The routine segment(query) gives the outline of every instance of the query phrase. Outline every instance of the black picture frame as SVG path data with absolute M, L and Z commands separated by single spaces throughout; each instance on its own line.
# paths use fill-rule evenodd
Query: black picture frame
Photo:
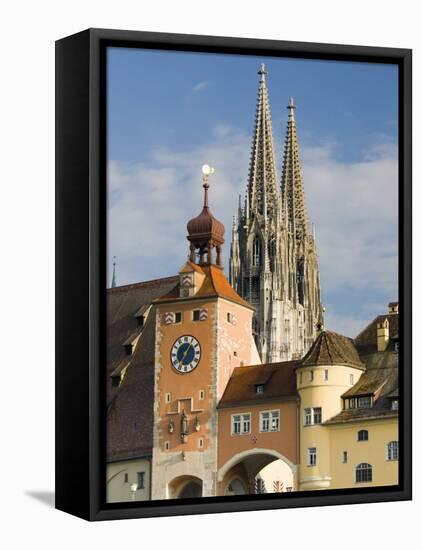
M 340 45 L 98 29 L 89 29 L 56 42 L 56 508 L 88 520 L 100 520 L 345 504 L 408 500 L 412 498 L 411 329 L 412 316 L 411 237 L 412 87 L 412 52 L 408 49 Z M 217 497 L 177 501 L 150 501 L 143 503 L 105 504 L 105 393 L 101 374 L 105 359 L 106 214 L 105 168 L 106 164 L 105 51 L 110 46 L 268 56 L 397 64 L 399 71 L 399 258 L 400 346 L 400 379 L 401 405 L 399 419 L 400 441 L 399 486 L 287 493 L 281 495 L 247 496 L 232 498 Z

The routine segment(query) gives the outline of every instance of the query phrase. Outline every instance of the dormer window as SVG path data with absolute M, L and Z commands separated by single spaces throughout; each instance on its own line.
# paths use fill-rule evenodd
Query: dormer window
M 135 318 L 138 326 L 139 327 L 143 328 L 144 326 L 150 310 L 151 308 L 151 304 L 144 304 L 138 309 L 134 315 Z
M 124 345 L 126 355 L 132 355 L 133 349 L 133 345 L 131 343 Z
M 258 384 L 254 386 L 256 387 L 255 388 L 256 394 L 263 394 L 264 392 L 264 384 Z
M 371 408 L 372 406 L 372 400 L 370 396 L 365 396 L 363 397 L 359 397 L 358 400 L 358 407 L 361 408 Z
M 139 327 L 143 327 L 145 323 L 145 317 L 144 315 L 140 315 L 142 316 L 137 317 L 138 325 Z

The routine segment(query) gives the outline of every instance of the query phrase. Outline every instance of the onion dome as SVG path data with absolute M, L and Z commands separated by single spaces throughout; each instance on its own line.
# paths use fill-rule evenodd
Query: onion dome
M 221 246 L 224 242 L 224 235 L 225 229 L 223 224 L 213 216 L 208 204 L 208 191 L 209 187 L 208 178 L 209 174 L 213 173 L 213 169 L 205 164 L 203 171 L 204 204 L 201 213 L 196 217 L 190 220 L 187 225 L 188 236 L 187 237 L 191 244 L 190 249 L 190 261 L 195 262 L 195 254 L 199 254 L 199 264 L 212 264 L 212 249 L 216 247 L 217 255 L 216 265 L 221 266 Z M 205 255 L 208 257 L 205 262 Z

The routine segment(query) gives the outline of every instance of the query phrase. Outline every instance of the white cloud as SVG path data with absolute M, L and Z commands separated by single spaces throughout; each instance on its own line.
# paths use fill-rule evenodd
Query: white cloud
M 386 304 L 375 304 L 368 296 L 385 293 L 392 300 L 397 298 L 397 152 L 387 142 L 378 142 L 362 161 L 349 164 L 335 159 L 333 144 L 301 149 L 301 153 L 309 218 L 316 223 L 316 233 L 324 301 L 327 306 L 327 326 L 350 335 L 356 334 L 373 316 L 386 308 Z M 228 126 L 220 125 L 215 127 L 209 142 L 187 150 L 175 151 L 165 148 L 153 148 L 147 161 L 135 164 L 109 163 L 109 257 L 118 256 L 118 284 L 174 274 L 187 256 L 186 222 L 201 211 L 203 196 L 201 166 L 206 162 L 217 169 L 210 181 L 210 203 L 212 211 L 226 226 L 226 240 L 224 256 L 226 264 L 229 255 L 232 217 L 236 212 L 239 193 L 245 194 L 250 151 L 250 136 L 245 135 Z M 355 298 L 350 297 L 361 296 L 363 303 L 353 309 L 359 313 L 340 314 L 337 307 L 339 298 L 346 304 Z
M 110 257 L 115 254 L 118 258 L 118 284 L 163 276 L 163 274 L 174 274 L 187 256 L 186 225 L 187 221 L 200 213 L 203 202 L 203 195 L 201 166 L 206 163 L 215 167 L 216 171 L 210 180 L 210 203 L 212 211 L 226 225 L 226 243 L 224 251 L 226 260 L 229 253 L 231 222 L 237 203 L 237 194 L 244 191 L 249 157 L 249 138 L 226 127 L 217 127 L 212 142 L 188 151 L 177 152 L 164 148 L 155 148 L 147 161 L 132 165 L 125 165 L 109 161 L 109 202 L 108 223 L 109 227 L 108 244 Z
M 366 160 L 349 164 L 334 160 L 332 149 L 304 149 L 303 154 L 303 168 L 307 201 L 310 217 L 316 224 L 317 241 L 320 259 L 321 277 L 325 289 L 363 289 L 372 287 L 382 289 L 391 295 L 391 300 L 397 298 L 397 268 L 398 172 L 397 153 L 393 147 L 380 143 Z
M 208 81 L 201 81 L 194 85 L 191 91 L 193 92 L 191 93 L 197 93 L 204 90 L 208 87 Z

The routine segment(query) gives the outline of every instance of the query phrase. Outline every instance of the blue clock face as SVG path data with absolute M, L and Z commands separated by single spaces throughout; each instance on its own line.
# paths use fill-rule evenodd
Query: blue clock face
M 171 353 L 171 361 L 174 368 L 181 373 L 188 373 L 195 369 L 200 360 L 201 354 L 201 350 L 199 342 L 192 336 L 182 336 L 177 339 L 172 348 Z

